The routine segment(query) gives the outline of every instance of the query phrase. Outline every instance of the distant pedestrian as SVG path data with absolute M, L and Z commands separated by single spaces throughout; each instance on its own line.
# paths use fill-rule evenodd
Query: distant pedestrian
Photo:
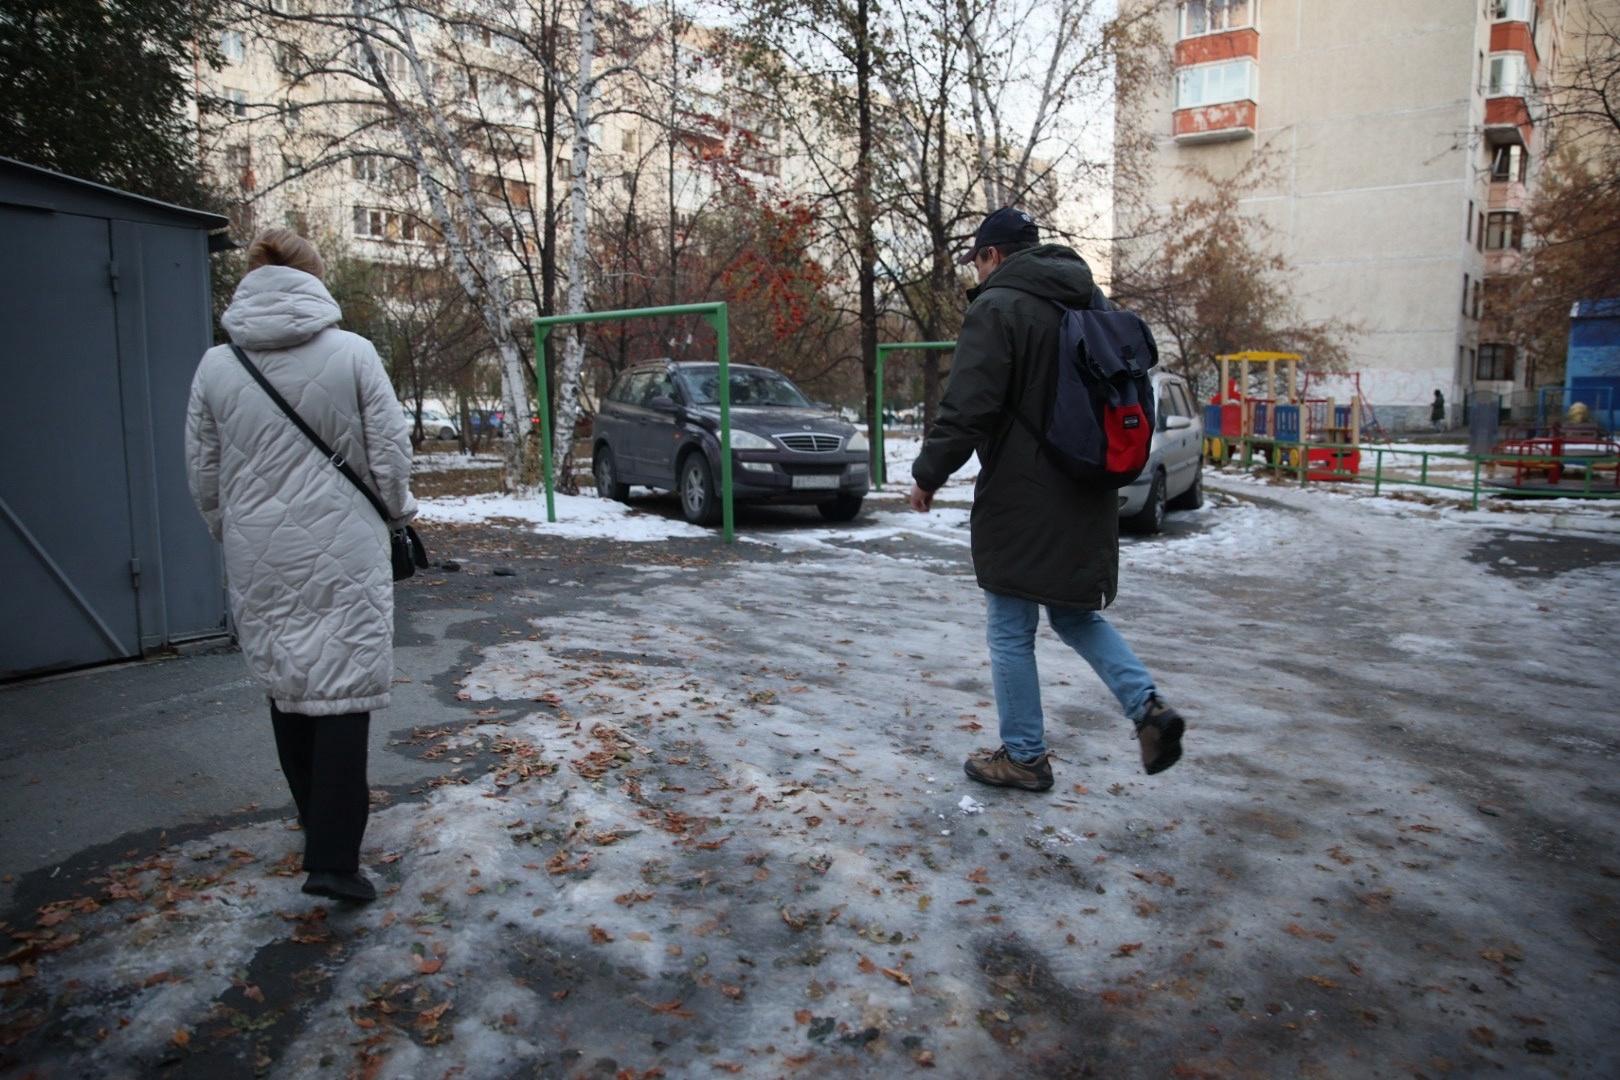
M 1432 429 L 1438 432 L 1445 429 L 1447 416 L 1445 399 L 1441 389 L 1436 388 L 1430 414 Z
M 375 899 L 375 889 L 359 868 L 359 852 L 370 808 L 367 769 L 370 711 L 388 706 L 393 676 L 393 589 L 389 529 L 414 517 L 409 427 L 375 349 L 366 339 L 336 328 L 342 313 L 323 283 L 324 264 L 313 245 L 288 229 L 262 233 L 247 250 L 247 269 L 221 322 L 232 341 L 302 419 L 396 515 L 389 526 L 357 488 L 285 414 L 228 345 L 207 351 L 193 381 L 187 424 L 187 458 L 192 494 L 214 537 L 223 542 L 230 608 L 247 667 L 267 690 L 278 754 L 305 833 L 305 893 L 356 901 Z
M 992 679 L 1000 723 L 1000 748 L 967 759 L 966 775 L 983 783 L 1042 791 L 1053 786 L 1034 649 L 1041 604 L 1058 636 L 1094 668 L 1135 726 L 1146 772 L 1159 773 L 1180 759 L 1184 720 L 1160 698 L 1153 680 L 1132 649 L 1100 613 L 1116 596 L 1118 559 L 1117 490 L 1073 481 L 1051 461 L 1034 432 L 1016 420 L 1045 417 L 1054 388 L 1062 310 L 1109 307 L 1083 259 L 1067 246 L 1038 244 L 1039 228 L 1026 213 L 1010 208 L 995 211 L 982 222 L 968 256 L 981 284 L 972 290 L 943 401 L 913 468 L 912 508 L 928 513 L 936 491 L 977 450 L 981 463 L 971 518 L 972 556 L 978 582 L 986 594 Z

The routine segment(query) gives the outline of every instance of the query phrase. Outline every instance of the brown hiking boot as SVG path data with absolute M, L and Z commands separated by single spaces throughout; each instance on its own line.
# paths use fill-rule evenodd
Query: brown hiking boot
M 1179 760 L 1182 752 L 1181 739 L 1185 729 L 1185 722 L 1178 712 L 1155 696 L 1150 699 L 1144 717 L 1135 725 L 1145 771 L 1151 776 L 1169 768 Z
M 1020 788 L 1033 791 L 1046 791 L 1054 785 L 1048 754 L 1043 754 L 1036 762 L 1025 764 L 1012 760 L 1003 746 L 987 755 L 982 751 L 964 762 L 964 771 L 970 779 L 990 785 Z

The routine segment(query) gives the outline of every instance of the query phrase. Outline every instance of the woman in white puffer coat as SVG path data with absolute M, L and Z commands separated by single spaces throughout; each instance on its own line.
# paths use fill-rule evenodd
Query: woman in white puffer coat
M 359 852 L 369 807 L 366 767 L 370 711 L 388 706 L 393 675 L 393 592 L 389 532 L 416 514 L 409 486 L 411 455 L 407 421 L 374 347 L 363 337 L 335 328 L 342 312 L 321 281 L 325 268 L 313 244 L 284 228 L 261 234 L 248 249 L 248 269 L 221 321 L 226 331 L 288 403 L 373 489 L 395 518 L 386 524 L 367 499 L 284 414 L 226 345 L 205 353 L 193 381 L 187 422 L 187 460 L 192 494 L 215 539 L 223 542 L 230 607 L 247 667 L 268 691 L 278 752 L 306 835 L 304 892 L 360 901 L 374 898 L 375 890 L 359 870 Z

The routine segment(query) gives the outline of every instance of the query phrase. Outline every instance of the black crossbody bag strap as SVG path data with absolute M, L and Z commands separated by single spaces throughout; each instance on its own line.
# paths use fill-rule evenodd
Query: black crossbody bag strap
M 382 500 L 314 430 L 296 412 L 240 347 L 232 343 L 231 349 L 241 364 L 287 417 L 344 476 L 360 490 L 384 521 L 385 527 L 392 528 L 392 517 Z

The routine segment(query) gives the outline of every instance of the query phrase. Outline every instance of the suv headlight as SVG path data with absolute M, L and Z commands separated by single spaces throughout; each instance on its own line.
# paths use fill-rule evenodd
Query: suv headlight
M 766 438 L 747 431 L 732 430 L 731 435 L 731 449 L 736 450 L 771 450 L 776 448 L 774 444 Z
M 866 452 L 869 448 L 869 443 L 866 435 L 857 430 L 848 440 L 845 447 L 846 452 Z

